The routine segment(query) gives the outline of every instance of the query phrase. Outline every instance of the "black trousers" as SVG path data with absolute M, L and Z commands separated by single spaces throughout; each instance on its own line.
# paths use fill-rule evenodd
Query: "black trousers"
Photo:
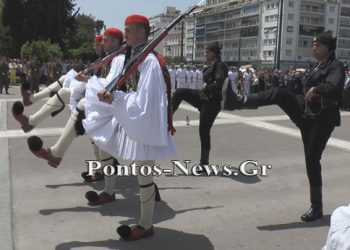
M 215 120 L 221 109 L 221 102 L 218 100 L 208 99 L 210 100 L 206 102 L 201 99 L 200 91 L 198 90 L 180 88 L 175 91 L 172 99 L 173 113 L 175 113 L 179 106 L 182 101 L 183 100 L 187 102 L 199 110 L 200 114 L 199 129 L 199 133 L 201 145 L 201 160 L 200 164 L 209 164 L 209 153 L 211 146 L 210 131 Z
M 285 112 L 301 131 L 302 140 L 304 145 L 304 151 L 307 174 L 310 186 L 317 187 L 322 186 L 321 166 L 320 161 L 324 150 L 333 130 L 334 130 L 335 124 L 331 122 L 324 122 L 317 119 L 313 119 L 304 115 L 305 103 L 303 95 L 296 95 L 282 88 L 273 88 L 259 93 L 259 106 L 271 105 L 276 104 Z
M 350 111 L 350 87 L 348 87 L 344 89 L 343 96 L 343 109 L 349 111 Z
M 7 94 L 9 87 L 9 80 L 6 74 L 5 76 L 1 76 L 0 79 L 0 92 L 4 91 L 3 90 L 4 87 Z
M 34 92 L 38 93 L 39 91 L 39 77 L 35 77 L 37 76 L 33 77 L 33 75 L 30 79 L 31 88 L 31 92 L 34 93 Z

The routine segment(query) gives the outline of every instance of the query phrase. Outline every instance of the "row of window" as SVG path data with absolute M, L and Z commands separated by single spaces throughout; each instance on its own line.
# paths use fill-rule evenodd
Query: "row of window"
M 275 51 L 273 50 L 266 50 L 264 51 L 263 52 L 263 57 L 274 57 L 275 53 Z M 286 57 L 290 57 L 293 56 L 292 51 L 293 50 L 286 50 L 285 49 L 284 54 Z M 298 55 L 298 59 L 301 59 L 303 57 L 309 57 L 310 55 L 310 53 L 305 53 Z
M 319 17 L 301 16 L 300 17 L 300 22 L 305 24 L 322 25 L 324 24 L 324 19 Z M 265 22 L 270 22 L 279 20 L 278 19 L 278 15 L 268 15 L 270 16 L 265 16 Z M 287 15 L 288 19 L 288 20 L 293 21 L 295 15 L 290 13 Z M 334 18 L 329 18 L 328 21 L 329 24 L 334 24 L 335 20 Z
M 278 14 L 274 15 L 265 16 L 265 22 L 270 22 L 279 20 L 278 19 Z
M 348 50 L 338 50 L 337 52 L 337 56 L 340 58 L 349 58 L 350 56 L 350 51 Z
M 350 27 L 350 18 L 348 17 L 341 17 L 340 20 L 340 26 L 346 27 Z
M 242 7 L 241 12 L 243 14 L 247 14 L 258 13 L 260 9 L 260 6 L 258 5 L 252 5 L 254 6 Z
M 350 8 L 344 7 L 342 7 L 341 10 L 341 16 L 346 16 L 350 17 Z
M 309 24 L 318 25 L 324 24 L 324 19 L 319 17 L 304 16 L 300 16 L 300 22 L 305 24 Z
M 338 41 L 338 48 L 348 48 L 349 50 L 350 46 L 350 40 L 340 39 Z
M 319 6 L 306 4 L 302 4 L 300 8 L 301 11 L 313 12 L 318 13 L 324 13 L 325 11 L 324 7 L 323 6 Z M 330 8 L 330 12 L 335 12 L 335 6 L 329 6 Z
M 339 33 L 338 37 L 346 38 L 350 38 L 350 29 L 339 29 Z

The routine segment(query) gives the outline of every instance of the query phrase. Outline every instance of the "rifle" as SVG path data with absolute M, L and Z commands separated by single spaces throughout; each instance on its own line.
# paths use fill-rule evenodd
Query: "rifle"
M 113 51 L 102 59 L 98 59 L 89 67 L 85 69 L 82 73 L 84 75 L 88 74 L 91 72 L 95 72 L 101 68 L 104 65 L 108 63 L 113 60 L 114 57 L 120 54 L 125 52 L 126 48 L 127 47 L 125 43 L 123 43 L 123 46 L 118 49 Z
M 157 45 L 161 42 L 172 28 L 183 19 L 192 12 L 200 6 L 203 1 L 195 5 L 172 21 L 169 25 L 152 40 L 146 44 L 146 45 L 139 53 L 132 57 L 124 67 L 122 73 L 115 77 L 105 88 L 108 93 L 115 89 L 118 89 L 123 86 L 123 85 L 130 76 L 144 60 L 150 52 L 152 52 Z

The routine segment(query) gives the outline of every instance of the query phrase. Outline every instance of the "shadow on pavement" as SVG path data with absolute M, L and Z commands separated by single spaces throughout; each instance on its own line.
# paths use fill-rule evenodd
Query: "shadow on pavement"
M 38 211 L 42 215 L 50 215 L 55 213 L 68 212 L 99 212 L 103 216 L 119 216 L 126 217 L 130 218 L 119 223 L 126 224 L 135 224 L 138 222 L 139 214 L 139 204 L 134 201 L 129 201 L 125 200 L 119 200 L 111 203 L 96 207 L 77 207 L 54 209 L 45 209 Z M 215 207 L 211 206 L 192 208 L 180 210 L 176 211 L 172 209 L 163 201 L 159 202 L 156 202 L 155 209 L 154 219 L 154 223 L 157 223 L 172 219 L 178 214 L 184 213 L 197 210 L 202 210 L 215 209 L 223 206 L 217 206 Z
M 165 249 L 170 250 L 179 250 L 177 249 L 186 250 L 213 250 L 214 246 L 206 236 L 202 235 L 198 235 L 186 233 L 169 229 L 155 227 L 155 236 L 150 238 L 139 240 L 141 241 L 132 241 L 114 240 L 110 239 L 103 241 L 89 242 L 85 242 L 75 241 L 62 243 L 56 246 L 55 250 L 68 250 L 78 248 L 84 249 L 86 247 L 103 247 L 107 249 L 124 250 L 154 249 L 155 250 Z M 116 238 L 120 237 L 116 233 Z
M 330 224 L 330 215 L 325 215 L 320 219 L 316 221 L 306 223 L 301 221 L 299 222 L 294 222 L 282 224 L 270 225 L 262 226 L 258 226 L 257 229 L 265 231 L 274 231 L 291 229 L 302 228 L 311 228 L 329 226 Z
M 52 209 L 43 209 L 38 212 L 42 215 L 50 215 L 55 213 L 68 212 L 97 212 L 104 216 L 120 216 L 130 218 L 119 223 L 137 224 L 140 210 L 139 207 L 139 190 L 136 178 L 129 179 L 123 178 L 119 180 L 118 186 L 122 186 L 124 188 L 115 190 L 116 196 L 116 200 L 110 203 L 98 206 L 88 206 L 87 201 L 82 194 L 82 201 L 86 202 L 87 206 L 82 206 L 62 208 Z M 166 201 L 161 201 L 155 203 L 154 223 L 158 223 L 164 221 L 174 218 L 178 214 L 198 210 L 205 210 L 219 208 L 219 207 L 210 206 L 191 208 L 175 211 L 167 205 Z M 185 189 L 183 190 L 193 189 L 190 187 L 160 187 L 159 189 L 164 190 Z M 160 192 L 161 198 L 163 194 Z M 125 198 L 119 198 L 121 194 L 121 196 Z
M 206 173 L 202 173 L 201 175 L 197 176 L 193 175 L 192 173 L 188 175 L 181 173 L 177 174 L 177 176 L 167 175 L 164 176 L 169 177 L 182 177 L 186 176 L 191 177 L 199 177 L 197 178 L 204 177 L 216 177 L 229 178 L 235 181 L 247 184 L 253 184 L 261 182 L 260 178 L 257 176 L 246 176 L 240 173 L 238 168 L 232 168 L 232 171 L 234 171 L 238 173 L 238 175 L 237 176 L 233 175 L 225 176 L 223 171 L 219 171 L 217 175 L 213 174 L 215 173 L 210 173 L 209 175 Z
M 90 186 L 95 189 L 99 190 L 103 189 L 103 187 L 101 188 L 103 181 L 99 182 L 90 182 L 92 183 L 84 182 L 71 183 L 59 184 L 55 184 L 45 185 L 45 187 L 53 189 L 56 189 L 62 187 L 75 187 L 86 186 Z

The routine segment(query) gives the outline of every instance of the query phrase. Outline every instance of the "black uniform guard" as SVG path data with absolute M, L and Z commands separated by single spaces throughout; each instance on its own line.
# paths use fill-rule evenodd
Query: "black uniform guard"
M 340 126 L 340 115 L 339 108 L 341 104 L 342 94 L 345 78 L 345 73 L 344 64 L 335 58 L 336 38 L 333 38 L 330 32 L 324 32 L 319 34 L 314 38 L 312 50 L 314 58 L 318 61 L 317 66 L 312 69 L 304 81 L 304 95 L 296 95 L 281 88 L 274 88 L 255 94 L 250 95 L 242 99 L 242 108 L 253 108 L 255 107 L 276 104 L 287 114 L 300 130 L 304 147 L 307 174 L 310 186 L 310 196 L 311 206 L 309 210 L 301 216 L 301 220 L 306 222 L 313 221 L 323 216 L 322 199 L 322 186 L 321 167 L 320 160 L 327 143 L 335 126 Z
M 222 91 L 222 87 L 228 73 L 227 65 L 221 61 L 220 52 L 221 48 L 217 42 L 209 44 L 206 48 L 206 57 L 209 63 L 211 63 L 203 72 L 204 85 L 202 89 L 198 90 L 180 88 L 175 91 L 172 101 L 173 109 L 173 113 L 175 113 L 179 106 L 182 100 L 184 100 L 200 111 L 199 133 L 201 144 L 201 152 L 200 165 L 209 165 L 209 155 L 211 147 L 210 136 L 210 130 L 217 116 L 221 109 Z

